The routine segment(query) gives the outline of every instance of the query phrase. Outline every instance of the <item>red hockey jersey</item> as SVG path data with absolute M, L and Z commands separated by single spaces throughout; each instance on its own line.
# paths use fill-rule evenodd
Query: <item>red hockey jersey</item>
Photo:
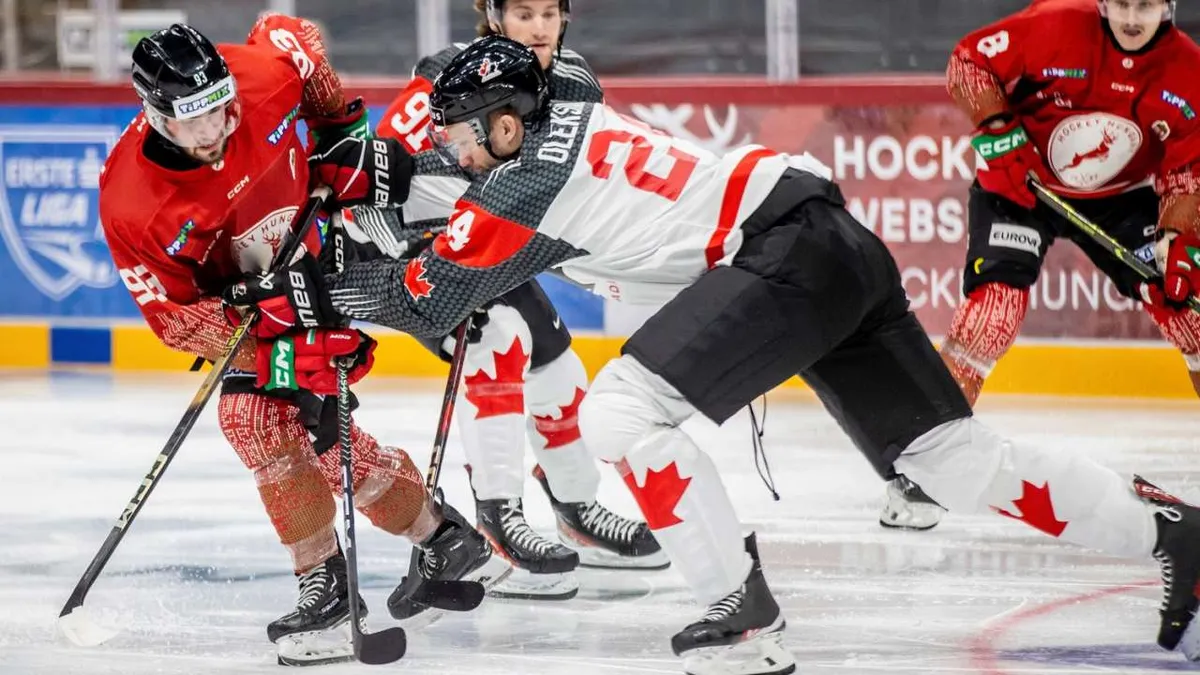
M 1018 116 L 1049 169 L 1049 186 L 1062 195 L 1087 198 L 1104 196 L 1152 183 L 1154 177 L 1185 169 L 1200 155 L 1197 112 L 1200 108 L 1200 84 L 1193 74 L 1200 65 L 1200 48 L 1176 27 L 1169 27 L 1150 48 L 1134 54 L 1117 49 L 1093 0 L 1046 0 L 967 35 L 955 48 L 948 71 L 948 88 L 976 124 L 999 112 L 1010 111 Z
M 328 113 L 327 99 L 314 106 L 308 81 L 327 68 L 321 46 L 312 42 L 309 22 L 274 14 L 258 22 L 246 45 L 218 45 L 236 82 L 241 112 L 240 125 L 230 137 L 222 162 L 184 171 L 169 170 L 149 160 L 142 151 L 151 129 L 142 113 L 134 119 L 110 154 L 100 181 L 100 214 L 109 247 L 121 277 L 153 330 L 167 346 L 212 359 L 219 355 L 232 332 L 216 296 L 228 285 L 267 267 L 290 230 L 293 219 L 307 198 L 309 178 L 306 155 L 296 130 L 296 120 Z M 253 350 L 246 349 L 235 358 L 234 368 L 253 370 Z M 315 227 L 309 247 L 318 241 Z

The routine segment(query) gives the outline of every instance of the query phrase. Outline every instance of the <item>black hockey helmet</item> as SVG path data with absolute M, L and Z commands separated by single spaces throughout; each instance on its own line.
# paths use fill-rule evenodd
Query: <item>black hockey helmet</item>
M 488 115 L 492 112 L 509 106 L 528 126 L 537 124 L 547 113 L 551 97 L 549 81 L 534 50 L 499 34 L 479 39 L 469 45 L 449 62 L 434 81 L 430 102 L 431 117 L 434 125 L 434 142 L 440 151 L 449 146 L 451 140 L 437 133 L 465 121 L 474 129 L 476 141 L 497 159 L 503 159 L 495 154 L 488 138 Z M 457 151 L 452 160 L 457 162 Z M 452 158 L 443 151 L 443 157 Z
M 503 11 L 506 0 L 487 0 L 486 6 L 487 20 L 495 26 L 502 26 Z M 562 26 L 560 31 L 558 47 L 561 51 L 567 29 L 571 19 L 572 0 L 559 0 L 559 6 L 562 17 Z
M 213 43 L 193 28 L 184 24 L 175 24 L 141 39 L 134 48 L 132 55 L 132 85 L 143 102 L 146 115 L 153 127 L 173 142 L 183 147 L 209 144 L 214 141 L 211 134 L 197 133 L 202 125 L 190 125 L 192 133 L 188 133 L 188 124 L 168 124 L 173 120 L 181 123 L 207 116 L 215 130 L 215 111 L 224 109 L 233 111 L 236 100 L 236 84 L 225 61 Z M 222 127 L 224 135 L 217 142 L 233 132 L 226 119 Z M 227 116 L 236 127 L 236 114 Z

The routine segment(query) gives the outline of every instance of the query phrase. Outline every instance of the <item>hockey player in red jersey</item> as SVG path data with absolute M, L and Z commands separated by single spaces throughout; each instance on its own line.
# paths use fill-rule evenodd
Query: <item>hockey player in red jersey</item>
M 571 346 L 571 335 L 537 281 L 532 281 L 500 297 L 488 310 L 477 341 L 467 352 L 458 404 L 458 422 L 476 501 L 477 525 L 499 552 L 514 562 L 515 573 L 492 590 L 493 596 L 567 600 L 578 592 L 575 565 L 616 568 L 660 568 L 670 564 L 645 524 L 614 513 L 596 501 L 601 475 L 578 429 L 577 412 L 589 385 L 584 365 Z M 582 56 L 560 45 L 570 19 L 570 0 L 474 0 L 481 36 L 501 33 L 532 48 L 549 74 L 558 100 L 600 102 L 604 95 L 595 76 Z M 456 44 L 419 61 L 410 82 L 382 116 L 376 135 L 397 138 L 413 153 L 429 149 L 429 94 L 438 72 L 466 46 Z M 525 522 L 523 498 L 526 435 L 537 459 L 533 472 L 549 498 L 556 515 L 560 545 L 542 537 Z M 446 189 L 455 191 L 436 212 L 410 207 L 403 213 L 405 230 L 421 229 L 421 220 L 436 215 L 444 221 L 457 197 L 468 187 L 470 174 L 445 176 Z M 447 359 L 453 350 L 453 336 L 422 340 L 428 349 Z M 381 216 L 359 211 L 358 221 Z
M 753 533 L 745 538 L 716 466 L 679 425 L 697 412 L 721 423 L 758 396 L 799 373 L 880 476 L 909 475 L 942 505 L 970 512 L 993 512 L 1025 523 L 1052 537 L 1115 555 L 1160 560 L 1165 576 L 1158 644 L 1200 660 L 1200 622 L 1193 626 L 1200 575 L 1200 512 L 1136 477 L 1132 483 L 1080 453 L 1007 440 L 972 418 L 971 407 L 908 306 L 897 266 L 882 241 L 852 218 L 828 168 L 807 154 L 792 157 L 758 146 L 741 147 L 719 157 L 683 139 L 660 134 L 599 104 L 551 102 L 545 76 L 531 51 L 502 37 L 472 43 L 442 71 L 431 95 L 434 144 L 447 159 L 491 169 L 476 178 L 431 246 L 411 260 L 376 259 L 306 283 L 324 285 L 337 312 L 422 336 L 441 336 L 482 304 L 548 268 L 625 298 L 666 300 L 596 378 L 579 414 L 592 453 L 617 464 L 663 549 L 707 612 L 672 638 L 672 648 L 695 675 L 782 675 L 795 671 L 795 656 L 783 645 L 784 617 L 765 580 Z M 297 266 L 239 290 L 268 304 L 287 298 L 274 289 L 287 275 L 307 273 Z
M 258 20 L 245 45 L 216 45 L 181 23 L 140 40 L 133 54 L 133 86 L 144 105 L 109 156 L 100 184 L 100 211 L 106 238 L 122 278 L 155 334 L 170 348 L 216 360 L 233 331 L 219 297 L 224 288 L 267 269 L 315 181 L 330 185 L 339 203 L 393 204 L 403 200 L 411 158 L 395 141 L 365 141 L 365 113 L 359 101 L 346 101 L 339 78 L 329 65 L 317 28 L 308 21 L 270 13 Z M 266 512 L 292 561 L 301 594 L 295 610 L 267 626 L 282 664 L 307 664 L 352 657 L 348 626 L 350 601 L 345 590 L 346 563 L 334 529 L 335 497 L 341 486 L 338 452 L 326 452 L 336 439 L 336 424 L 317 393 L 330 393 L 332 356 L 353 354 L 352 380 L 361 378 L 370 367 L 371 340 L 357 331 L 320 327 L 293 341 L 295 380 L 301 388 L 264 389 L 264 364 L 274 341 L 249 339 L 235 356 L 219 397 L 218 420 L 224 435 L 255 478 Z M 422 474 L 403 450 L 383 446 L 356 426 L 352 430 L 357 508 L 380 529 L 409 538 L 426 556 L 437 557 L 443 573 L 459 578 L 497 563 L 485 541 L 450 506 L 437 504 L 425 493 Z M 284 334 L 294 318 L 283 305 L 265 308 L 254 332 L 266 338 Z M 319 140 L 311 167 L 295 128 L 298 119 L 305 119 Z M 322 221 L 303 245 L 313 254 L 320 250 Z M 355 170 L 365 162 L 391 172 Z
M 1196 391 L 1200 394 L 1200 315 L 1182 307 L 1200 285 L 1200 124 L 1193 106 L 1200 106 L 1200 91 L 1193 68 L 1200 68 L 1200 48 L 1173 24 L 1174 0 L 1048 0 L 966 35 L 953 51 L 947 73 L 949 93 L 978 129 L 973 143 L 986 163 L 971 188 L 968 208 L 969 234 L 963 292 L 967 299 L 956 312 L 940 353 L 973 406 L 989 372 L 1015 341 L 1029 305 L 1029 287 L 1037 281 L 1047 249 L 1060 236 L 1075 242 L 1124 295 L 1141 302 L 1168 341 L 1180 350 Z M 1147 262 L 1157 261 L 1165 283 L 1148 284 L 1092 241 L 1036 200 L 1025 182 L 1029 172 Z M 890 483 L 881 522 L 893 526 L 925 528 L 935 526 L 942 512 L 905 479 Z

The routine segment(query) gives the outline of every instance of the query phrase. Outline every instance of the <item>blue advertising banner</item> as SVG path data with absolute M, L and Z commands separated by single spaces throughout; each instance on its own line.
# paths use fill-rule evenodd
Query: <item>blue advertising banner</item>
M 60 106 L 0 106 L 0 228 L 0 320 L 19 318 L 55 324 L 137 319 L 141 315 L 110 260 L 98 214 L 98 182 L 105 157 L 137 110 L 134 106 L 64 105 Z M 603 330 L 603 299 L 548 276 L 542 282 L 568 325 L 578 330 Z

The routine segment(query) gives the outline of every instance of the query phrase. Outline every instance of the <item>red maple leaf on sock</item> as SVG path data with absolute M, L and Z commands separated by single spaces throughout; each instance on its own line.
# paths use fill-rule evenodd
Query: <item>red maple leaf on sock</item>
M 537 432 L 546 440 L 546 450 L 561 447 L 578 440 L 581 436 L 578 425 L 578 413 L 580 405 L 586 393 L 583 389 L 577 387 L 572 402 L 566 406 L 559 406 L 560 415 L 557 419 L 551 415 L 533 415 Z
M 638 504 L 649 528 L 654 531 L 684 522 L 673 512 L 693 479 L 680 477 L 676 463 L 672 462 L 660 471 L 648 470 L 643 485 L 638 485 L 633 471 L 622 471 L 622 476 Z
M 476 420 L 507 414 L 524 414 L 524 372 L 530 356 L 524 352 L 519 338 L 514 338 L 512 345 L 505 353 L 494 352 L 493 356 L 496 368 L 496 375 L 494 379 L 482 370 L 475 374 L 464 378 L 465 396 L 476 408 Z
M 992 507 L 998 514 L 1024 522 L 1033 527 L 1054 537 L 1059 537 L 1067 526 L 1069 522 L 1058 520 L 1053 509 L 1048 482 L 1039 487 L 1027 481 L 1022 481 L 1023 491 L 1022 497 L 1013 501 L 1013 505 L 1018 509 L 1021 515 L 1017 515 L 996 507 Z

